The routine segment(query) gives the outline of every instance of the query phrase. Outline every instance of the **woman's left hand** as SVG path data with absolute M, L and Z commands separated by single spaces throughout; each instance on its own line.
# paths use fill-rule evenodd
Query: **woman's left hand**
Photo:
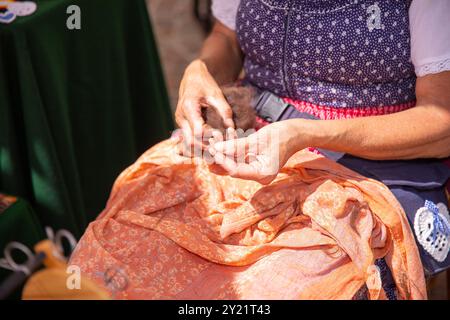
M 222 167 L 228 175 L 238 178 L 257 181 L 263 184 L 268 184 L 275 178 L 279 171 L 287 161 L 298 150 L 298 140 L 296 143 L 293 135 L 293 131 L 289 130 L 289 121 L 281 121 L 266 126 L 258 131 L 246 136 L 233 129 L 228 129 L 226 140 L 222 142 L 223 138 L 219 133 L 215 133 L 210 142 L 209 152 L 214 157 L 215 163 Z

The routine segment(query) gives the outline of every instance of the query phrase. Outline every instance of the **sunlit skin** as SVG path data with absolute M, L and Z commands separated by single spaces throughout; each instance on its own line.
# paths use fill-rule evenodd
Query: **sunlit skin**
M 224 141 L 220 139 L 212 139 L 209 149 L 218 164 L 230 175 L 234 177 L 258 181 L 262 183 L 270 183 L 276 175 L 266 173 L 265 166 L 278 158 L 278 168 L 281 168 L 294 153 L 308 147 L 317 147 L 347 153 L 364 158 L 378 160 L 433 158 L 445 158 L 450 156 L 450 72 L 442 72 L 418 78 L 416 84 L 417 107 L 393 114 L 341 120 L 315 120 L 293 119 L 268 125 L 249 137 Z M 201 135 L 203 123 L 201 108 L 215 107 L 228 127 L 233 128 L 231 109 L 224 98 L 219 86 L 236 80 L 242 68 L 243 56 L 238 43 L 236 33 L 217 21 L 212 32 L 204 43 L 200 56 L 187 67 L 180 86 L 179 100 L 176 112 L 176 122 L 182 128 L 187 144 L 197 144 L 194 135 Z M 263 140 L 272 130 L 279 135 L 278 148 L 259 146 L 257 155 L 251 154 L 252 160 L 243 163 L 235 160 L 234 155 L 240 150 L 249 150 L 253 144 Z

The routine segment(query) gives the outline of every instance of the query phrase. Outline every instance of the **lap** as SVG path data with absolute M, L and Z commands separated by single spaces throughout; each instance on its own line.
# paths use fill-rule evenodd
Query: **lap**
M 430 276 L 438 273 L 450 267 L 450 225 L 450 219 L 448 207 L 448 200 L 445 185 L 450 177 L 450 168 L 438 160 L 387 161 L 372 161 L 346 155 L 337 161 L 345 166 L 366 176 L 380 181 L 387 185 L 403 208 L 415 237 L 426 275 Z
M 100 283 L 107 269 L 119 267 L 129 278 L 127 289 L 116 294 L 120 298 L 267 298 L 345 299 L 350 297 L 365 283 L 371 284 L 372 298 L 379 292 L 378 274 L 372 272 L 375 259 L 389 255 L 386 261 L 392 268 L 395 279 L 403 279 L 397 283 L 400 298 L 421 298 L 426 297 L 422 271 L 415 267 L 420 261 L 407 222 L 400 207 L 391 194 L 381 183 L 367 179 L 324 158 L 310 153 L 300 153 L 293 157 L 276 182 L 268 186 L 262 186 L 254 182 L 213 175 L 205 164 L 186 164 L 174 152 L 174 143 L 167 140 L 148 151 L 134 164 L 120 175 L 116 182 L 104 212 L 89 226 L 70 262 L 80 266 L 83 272 Z M 396 231 L 386 237 L 388 228 Z

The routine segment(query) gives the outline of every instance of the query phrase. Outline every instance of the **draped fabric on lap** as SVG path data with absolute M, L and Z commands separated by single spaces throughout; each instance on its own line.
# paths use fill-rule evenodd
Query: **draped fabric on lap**
M 216 175 L 210 172 L 207 164 L 199 160 L 195 165 L 176 154 L 176 140 L 165 140 L 144 153 L 138 161 L 123 172 L 116 181 L 106 207 L 97 220 L 91 223 L 72 257 L 71 264 L 79 265 L 83 273 L 111 291 L 114 298 L 125 299 L 350 299 L 366 283 L 371 299 L 385 299 L 378 270 L 374 265 L 374 259 L 384 257 L 392 271 L 400 299 L 426 299 L 426 291 L 422 267 L 413 236 L 402 208 L 386 186 L 374 180 L 365 178 L 319 155 L 306 151 L 299 152 L 292 157 L 272 184 L 264 186 L 254 182 Z M 104 275 L 113 268 L 119 269 L 126 278 L 127 286 L 117 290 L 105 284 Z

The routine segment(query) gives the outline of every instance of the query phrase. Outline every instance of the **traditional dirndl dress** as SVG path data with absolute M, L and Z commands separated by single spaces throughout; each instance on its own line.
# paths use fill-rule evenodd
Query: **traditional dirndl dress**
M 263 92 L 269 91 L 284 99 L 285 103 L 298 112 L 283 112 L 270 121 L 277 121 L 299 116 L 311 119 L 344 119 L 358 117 L 382 115 L 402 111 L 415 106 L 415 87 L 416 77 L 410 55 L 410 38 L 408 12 L 411 0 L 389 0 L 383 1 L 363 0 L 241 0 L 236 18 L 236 30 L 241 47 L 245 55 L 245 81 Z M 318 150 L 344 165 L 368 177 L 376 179 L 387 185 L 403 207 L 414 232 L 426 274 L 433 275 L 450 267 L 450 220 L 445 185 L 450 177 L 450 168 L 442 160 L 434 159 L 403 161 L 372 161 L 345 154 L 339 154 L 325 150 Z M 385 275 L 385 286 L 390 287 L 389 275 L 384 261 L 379 261 L 379 266 Z M 263 116 L 258 120 L 261 125 L 267 123 Z M 395 293 L 391 290 L 390 298 L 395 297 Z

